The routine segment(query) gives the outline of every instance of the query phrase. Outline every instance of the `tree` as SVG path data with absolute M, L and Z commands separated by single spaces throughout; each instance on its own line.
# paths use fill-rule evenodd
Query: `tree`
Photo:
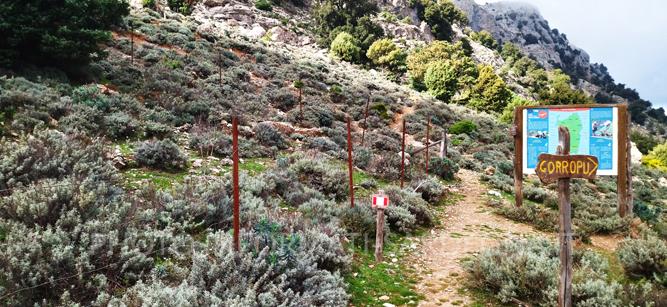
M 335 57 L 349 62 L 353 62 L 359 59 L 360 52 L 361 50 L 358 45 L 358 41 L 353 36 L 346 32 L 340 32 L 332 42 L 330 48 L 331 55 Z
M 656 146 L 650 151 L 648 155 L 643 158 L 644 163 L 650 166 L 667 172 L 667 143 L 663 143 L 665 144 L 660 144 Z
M 476 109 L 489 112 L 501 112 L 511 97 L 511 93 L 502 79 L 494 71 L 493 67 L 486 65 L 480 65 L 478 70 L 479 74 L 477 79 L 472 89 L 473 99 L 471 106 Z
M 441 100 L 446 101 L 450 100 L 451 98 L 456 92 L 458 88 L 458 80 L 455 66 L 449 61 L 438 60 L 429 64 L 424 77 L 424 83 L 430 94 Z
M 550 75 L 548 88 L 541 91 L 539 95 L 541 100 L 545 100 L 547 104 L 580 104 L 593 103 L 593 99 L 580 89 L 573 89 L 570 84 L 571 78 L 559 69 L 555 69 Z
M 463 85 L 475 80 L 476 72 L 476 66 L 473 60 L 466 56 L 461 43 L 452 44 L 441 41 L 435 41 L 425 47 L 418 49 L 410 54 L 407 58 L 407 66 L 412 85 L 417 89 L 425 89 L 424 76 L 428 67 L 432 62 L 440 60 L 451 60 L 451 64 L 456 67 L 457 77 L 461 79 Z
M 379 65 L 394 71 L 398 70 L 405 65 L 405 54 L 391 39 L 385 38 L 384 39 L 376 40 L 369 48 L 366 54 L 367 58 L 372 61 L 375 65 Z
M 382 28 L 371 20 L 370 16 L 378 11 L 377 5 L 373 2 L 365 0 L 356 1 L 348 0 L 325 0 L 315 7 L 313 14 L 315 22 L 315 32 L 318 36 L 318 43 L 323 47 L 330 46 L 332 42 L 341 32 L 345 32 L 353 36 L 357 41 L 357 45 L 362 52 L 356 61 L 364 64 L 367 60 L 365 55 L 368 48 L 374 41 L 385 35 Z
M 439 40 L 450 40 L 452 36 L 453 32 L 451 27 L 453 23 L 467 24 L 468 20 L 465 14 L 460 10 L 449 0 L 415 0 L 413 6 L 417 11 L 418 17 L 426 22 L 430 26 L 432 34 Z
M 496 49 L 498 46 L 497 42 L 489 32 L 485 30 L 482 30 L 478 32 L 473 32 L 470 36 L 470 38 L 478 42 L 484 46 L 491 49 Z
M 121 23 L 123 17 L 129 13 L 128 2 L 120 0 L 95 0 L 61 1 L 21 0 L 5 0 L 0 3 L 0 65 L 11 66 L 18 64 L 17 61 L 26 61 L 31 63 L 64 66 L 73 64 L 77 65 L 89 63 L 92 54 L 99 56 L 101 44 L 111 40 L 110 28 Z
M 499 119 L 501 121 L 507 123 L 511 123 L 513 120 L 515 108 L 523 106 L 535 106 L 539 104 L 535 101 L 524 99 L 517 95 L 512 95 L 512 98 L 509 103 L 505 106 Z

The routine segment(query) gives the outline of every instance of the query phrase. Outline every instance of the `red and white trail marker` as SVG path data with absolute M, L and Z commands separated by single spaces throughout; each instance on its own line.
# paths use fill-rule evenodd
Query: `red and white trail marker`
M 385 195 L 381 193 L 382 194 L 376 194 L 372 196 L 372 208 L 385 209 L 388 207 L 389 202 L 389 198 Z

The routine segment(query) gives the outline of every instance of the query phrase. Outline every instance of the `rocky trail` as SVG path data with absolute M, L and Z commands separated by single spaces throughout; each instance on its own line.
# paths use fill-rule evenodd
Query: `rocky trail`
M 465 271 L 462 264 L 462 260 L 475 255 L 483 250 L 494 246 L 507 239 L 518 237 L 543 236 L 553 240 L 557 239 L 555 233 L 546 233 L 536 230 L 532 226 L 512 221 L 495 213 L 486 204 L 489 189 L 479 182 L 479 173 L 462 168 L 457 175 L 461 181 L 456 188 L 463 198 L 445 209 L 441 216 L 442 227 L 435 229 L 421 241 L 419 248 L 415 251 L 413 265 L 421 279 L 416 287 L 417 291 L 426 297 L 418 306 L 465 306 L 473 302 L 465 287 Z M 622 238 L 618 236 L 599 236 L 592 236 L 592 246 L 608 250 L 614 250 Z
M 425 295 L 425 300 L 421 302 L 419 306 L 457 306 L 469 304 L 472 300 L 467 296 L 463 288 L 464 270 L 460 261 L 496 244 L 505 239 L 518 236 L 537 236 L 546 235 L 535 230 L 529 225 L 517 223 L 495 214 L 485 204 L 488 189 L 479 182 L 479 174 L 469 170 L 461 169 L 457 175 L 461 180 L 458 192 L 465 197 L 446 209 L 442 216 L 443 228 L 434 230 L 425 238 L 416 253 L 417 258 L 416 263 L 417 269 L 423 278 L 417 286 L 417 291 Z

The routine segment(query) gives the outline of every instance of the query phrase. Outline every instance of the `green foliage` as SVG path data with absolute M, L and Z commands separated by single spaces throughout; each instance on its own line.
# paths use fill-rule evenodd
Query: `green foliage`
M 556 245 L 547 240 L 530 238 L 503 242 L 500 246 L 486 250 L 472 260 L 464 264 L 470 275 L 470 279 L 477 287 L 489 290 L 503 303 L 508 303 L 515 299 L 544 306 L 556 306 L 557 298 L 559 254 Z M 590 306 L 616 306 L 621 305 L 621 286 L 613 281 L 608 281 L 607 273 L 609 265 L 604 258 L 592 252 L 587 251 L 581 252 L 575 250 L 573 258 L 574 273 L 573 278 L 573 303 Z
M 344 0 L 327 0 L 322 2 L 315 7 L 313 15 L 315 22 L 315 32 L 319 36 L 318 43 L 322 46 L 331 46 L 333 40 L 342 32 L 346 32 L 354 37 L 356 41 L 355 45 L 359 47 L 357 62 L 364 63 L 367 61 L 365 55 L 367 50 L 374 41 L 384 36 L 384 32 L 381 27 L 373 22 L 369 16 L 378 12 L 377 5 L 373 2 L 365 0 L 360 1 Z
M 385 38 L 384 39 L 376 40 L 369 48 L 366 54 L 367 58 L 377 65 L 388 68 L 390 70 L 395 72 L 401 70 L 405 65 L 405 61 L 406 55 L 391 39 Z
M 348 33 L 344 32 L 340 32 L 336 37 L 331 43 L 330 50 L 331 54 L 335 57 L 349 62 L 355 62 L 359 60 L 361 49 L 358 45 L 358 41 L 354 37 Z
M 659 142 L 653 135 L 636 130 L 632 130 L 630 134 L 631 141 L 635 143 L 638 149 L 641 153 L 645 155 L 649 153 L 653 148 L 659 144 Z
M 492 112 L 501 112 L 506 106 L 508 101 L 511 97 L 511 92 L 507 87 L 504 81 L 499 76 L 495 74 L 493 67 L 486 65 L 480 65 L 478 69 L 479 74 L 476 81 L 471 90 L 473 98 L 469 104 L 471 107 L 481 111 Z
M 268 0 L 256 0 L 255 3 L 255 7 L 260 10 L 267 11 L 271 11 L 272 9 L 272 3 Z
M 657 237 L 650 236 L 644 239 L 627 239 L 620 244 L 617 252 L 620 261 L 626 273 L 634 277 L 646 277 L 650 278 L 655 275 L 660 276 L 667 273 L 667 246 L 663 240 Z
M 144 7 L 153 9 L 157 7 L 156 6 L 155 0 L 142 0 L 142 6 Z
M 663 143 L 665 144 L 660 144 L 655 146 L 649 153 L 649 154 L 643 157 L 642 161 L 645 165 L 662 170 L 663 171 L 667 171 L 667 143 Z
M 458 81 L 456 67 L 449 61 L 436 61 L 430 63 L 424 75 L 424 83 L 430 94 L 439 99 L 445 101 L 449 101 L 455 94 L 458 88 Z
M 257 124 L 254 128 L 255 136 L 260 144 L 271 147 L 275 146 L 276 148 L 280 149 L 284 149 L 288 148 L 288 144 L 280 132 L 274 126 L 269 123 L 263 123 L 265 122 Z
M 184 154 L 180 150 L 178 146 L 170 140 L 153 140 L 140 143 L 136 148 L 134 154 L 134 158 L 139 165 L 154 168 L 168 170 L 180 170 L 185 168 L 187 160 Z
M 539 104 L 535 101 L 525 99 L 517 95 L 512 95 L 510 102 L 505 106 L 499 118 L 501 122 L 508 123 L 512 123 L 514 116 L 514 111 L 517 107 L 528 106 L 535 106 Z
M 192 11 L 197 0 L 167 0 L 168 5 L 170 9 L 176 12 L 178 12 L 185 15 L 189 15 Z
M 73 65 L 85 64 L 89 62 L 92 54 L 99 57 L 102 45 L 111 39 L 110 29 L 121 23 L 123 16 L 127 15 L 129 11 L 127 2 L 118 0 L 99 0 L 69 1 L 56 5 L 45 5 L 43 1 L 33 0 L 13 0 L 0 2 L 0 60 L 0 66 L 13 66 L 22 61 L 53 66 L 67 67 Z
M 470 36 L 471 39 L 476 41 L 483 45 L 484 46 L 491 49 L 495 49 L 499 47 L 498 46 L 497 42 L 489 32 L 485 30 L 482 30 L 478 32 L 472 32 Z
M 413 7 L 417 10 L 417 14 L 420 20 L 423 20 L 430 26 L 432 34 L 439 40 L 450 40 L 453 34 L 452 25 L 456 23 L 466 25 L 468 22 L 466 15 L 460 10 L 449 0 L 416 0 L 412 1 Z
M 580 89 L 573 89 L 571 85 L 571 80 L 569 76 L 563 73 L 559 68 L 551 72 L 548 88 L 539 93 L 540 99 L 544 100 L 547 104 L 557 105 L 568 104 L 582 104 L 593 103 L 593 99 Z
M 429 162 L 429 170 L 434 174 L 445 180 L 453 180 L 455 175 L 459 169 L 458 165 L 451 160 L 447 158 L 432 157 Z
M 477 130 L 477 126 L 475 123 L 470 120 L 462 120 L 455 123 L 449 127 L 448 131 L 452 134 L 466 134 L 470 135 L 473 132 Z
M 0 250 L 0 262 L 1 290 L 4 304 L 13 306 L 58 305 L 64 296 L 83 305 L 90 305 L 99 296 L 104 296 L 110 287 L 121 285 L 130 286 L 143 275 L 149 273 L 153 266 L 153 259 L 147 255 L 151 249 L 159 256 L 157 241 L 161 235 L 134 222 L 131 207 L 118 184 L 118 175 L 113 167 L 102 159 L 103 149 L 100 142 L 96 142 L 80 134 L 66 135 L 56 131 L 49 130 L 37 132 L 29 137 L 0 143 L 0 189 L 6 190 L 0 197 L 3 208 L 0 212 L 0 229 L 3 233 L 3 246 Z M 171 246 L 171 240 L 163 240 L 163 247 Z
M 412 85 L 417 89 L 424 89 L 424 78 L 427 71 L 432 62 L 441 61 L 446 61 L 453 66 L 459 84 L 464 85 L 472 83 L 475 79 L 477 74 L 476 65 L 473 60 L 466 55 L 461 42 L 454 44 L 441 41 L 435 41 L 425 47 L 417 49 L 408 55 L 407 60 L 407 66 Z

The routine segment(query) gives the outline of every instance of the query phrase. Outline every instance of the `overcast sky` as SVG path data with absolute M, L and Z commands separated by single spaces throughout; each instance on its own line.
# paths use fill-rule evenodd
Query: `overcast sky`
M 538 8 L 551 27 L 567 35 L 569 41 L 589 54 L 592 62 L 604 63 L 614 80 L 637 90 L 642 98 L 651 101 L 654 106 L 661 106 L 667 109 L 667 20 L 664 16 L 667 11 L 667 1 L 663 0 L 522 0 L 521 2 L 532 4 Z M 494 2 L 499 0 L 474 0 L 479 3 Z

